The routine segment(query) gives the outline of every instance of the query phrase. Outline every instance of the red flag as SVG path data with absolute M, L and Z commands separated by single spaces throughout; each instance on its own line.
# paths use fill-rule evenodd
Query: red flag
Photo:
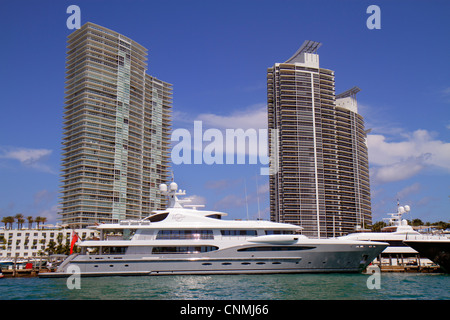
M 73 232 L 72 241 L 71 240 L 70 254 L 74 253 L 73 252 L 73 248 L 75 244 L 78 240 L 79 239 L 77 234 L 74 230 Z

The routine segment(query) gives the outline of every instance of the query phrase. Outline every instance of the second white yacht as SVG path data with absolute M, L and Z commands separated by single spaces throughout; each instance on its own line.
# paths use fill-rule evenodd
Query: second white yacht
M 395 266 L 402 265 L 415 265 L 422 266 L 433 265 L 433 261 L 422 255 L 414 249 L 416 243 L 435 241 L 442 243 L 448 242 L 447 238 L 434 235 L 423 234 L 415 230 L 409 225 L 407 220 L 402 218 L 403 214 L 410 212 L 410 208 L 408 205 L 402 206 L 398 205 L 396 213 L 390 213 L 390 218 L 387 218 L 388 222 L 388 226 L 384 227 L 380 232 L 357 232 L 340 237 L 341 240 L 354 240 L 377 241 L 385 242 L 389 244 L 377 258 L 377 262 L 386 265 L 391 265 Z
M 361 272 L 389 244 L 380 242 L 336 239 L 313 239 L 299 234 L 302 228 L 295 225 L 259 220 L 249 221 L 223 220 L 224 212 L 198 210 L 195 206 L 182 205 L 187 200 L 179 200 L 177 196 L 186 194 L 177 190 L 177 183 L 160 186 L 161 192 L 169 197 L 169 207 L 165 210 L 159 211 L 140 221 L 125 220 L 115 224 L 102 224 L 97 227 L 101 234 L 100 239 L 80 242 L 81 253 L 71 255 L 58 267 L 57 272 L 39 275 L 45 277 L 69 276 L 77 270 L 83 276 L 136 275 L 218 274 L 294 273 L 313 272 Z

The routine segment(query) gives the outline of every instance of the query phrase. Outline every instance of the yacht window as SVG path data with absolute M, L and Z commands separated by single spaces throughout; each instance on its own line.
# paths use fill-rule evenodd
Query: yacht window
M 148 220 L 152 222 L 158 222 L 163 220 L 167 217 L 169 213 L 167 212 L 163 212 L 165 213 L 161 213 L 155 214 L 149 217 Z
M 278 234 L 294 234 L 294 231 L 290 230 L 265 230 L 265 234 L 267 235 Z
M 102 252 L 102 254 L 125 254 L 127 247 L 103 247 Z
M 315 247 L 295 246 L 260 246 L 256 247 L 251 247 L 243 248 L 236 250 L 239 252 L 258 251 L 297 251 L 314 249 Z
M 178 246 L 164 247 L 160 246 L 162 247 L 153 247 L 152 253 L 155 254 L 173 254 L 194 253 L 199 253 L 208 252 L 216 250 L 218 250 L 218 247 L 214 246 Z
M 205 216 L 207 217 L 215 219 L 219 219 L 220 220 L 222 216 L 219 214 L 213 214 Z
M 214 239 L 213 231 L 211 230 L 160 230 L 157 235 L 156 239 L 159 240 L 163 239 L 166 240 L 192 239 L 196 240 L 207 239 Z
M 111 230 L 106 230 L 103 232 L 104 236 L 102 239 L 109 240 L 127 240 L 131 239 L 134 235 L 136 231 L 136 229 L 109 229 Z
M 222 237 L 223 236 L 255 236 L 257 235 L 257 231 L 255 230 L 221 230 Z
M 140 236 L 145 235 L 147 236 L 152 235 L 154 234 L 154 230 L 152 229 L 141 229 L 138 231 Z

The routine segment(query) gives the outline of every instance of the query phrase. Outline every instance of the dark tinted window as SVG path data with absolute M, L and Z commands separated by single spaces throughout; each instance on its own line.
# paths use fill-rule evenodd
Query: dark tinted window
M 163 213 L 161 213 L 155 214 L 149 217 L 148 220 L 152 222 L 158 222 L 163 220 L 167 217 L 169 213 L 167 212 Z
M 315 248 L 315 247 L 295 246 L 259 246 L 257 247 L 251 247 L 238 249 L 237 251 L 241 252 L 242 251 L 293 251 L 310 250 Z

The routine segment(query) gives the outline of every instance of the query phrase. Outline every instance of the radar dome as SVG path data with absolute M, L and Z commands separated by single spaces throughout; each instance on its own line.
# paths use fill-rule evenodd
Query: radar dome
M 178 187 L 178 186 L 175 182 L 171 182 L 173 183 L 170 183 L 170 190 L 173 191 L 177 191 Z
M 165 184 L 160 184 L 159 188 L 161 192 L 167 192 L 167 185 Z
M 409 212 L 410 210 L 410 206 L 409 205 L 405 205 L 404 208 L 406 212 Z

